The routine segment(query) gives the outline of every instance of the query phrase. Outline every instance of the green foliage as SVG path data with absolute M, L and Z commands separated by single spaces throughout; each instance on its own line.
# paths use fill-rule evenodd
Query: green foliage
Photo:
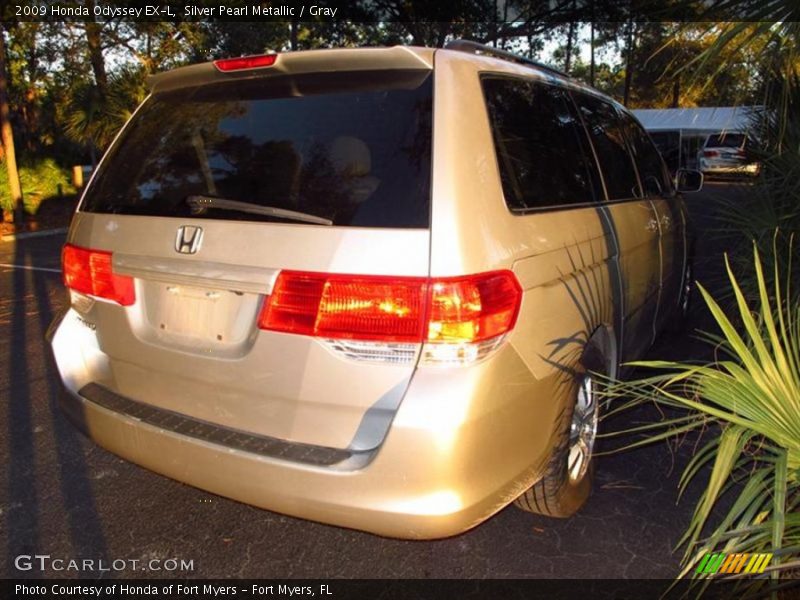
M 110 79 L 105 96 L 101 94 L 99 88 L 92 84 L 81 84 L 74 89 L 67 103 L 62 108 L 61 116 L 65 123 L 64 129 L 69 139 L 86 146 L 93 145 L 101 151 L 106 149 L 121 128 L 130 117 L 138 104 L 144 99 L 146 92 L 142 71 L 129 69 L 120 72 Z
M 69 170 L 60 167 L 51 159 L 42 159 L 31 165 L 22 165 L 19 170 L 26 212 L 31 215 L 36 213 L 42 200 L 61 195 L 69 195 L 77 192 L 71 183 L 71 175 Z M 2 210 L 7 211 L 12 210 L 7 171 L 4 164 L 0 163 L 0 201 Z
M 781 177 L 770 181 L 765 172 L 765 179 L 750 187 L 747 194 L 735 198 L 721 200 L 717 218 L 720 226 L 712 233 L 724 244 L 732 249 L 729 259 L 746 298 L 758 297 L 758 275 L 745 249 L 754 243 L 768 264 L 777 264 L 791 281 L 800 282 L 800 261 L 792 259 L 794 241 L 800 233 L 800 190 L 792 177 Z M 772 170 L 771 162 L 785 164 L 786 174 L 799 171 L 800 159 L 783 156 L 765 158 L 764 170 Z M 729 303 L 734 299 L 731 289 L 719 296 L 718 300 Z M 792 300 L 800 300 L 800 284 L 791 289 Z M 774 284 L 772 272 L 765 273 L 769 285 Z
M 748 187 L 746 194 L 737 194 L 735 198 L 723 200 L 717 214 L 718 224 L 714 233 L 722 244 L 732 249 L 730 259 L 741 286 L 748 298 L 756 297 L 758 285 L 756 273 L 747 250 L 753 242 L 770 265 L 776 262 L 793 282 L 800 282 L 800 261 L 791 261 L 792 247 L 791 241 L 800 237 L 800 138 L 800 121 L 797 117 L 800 112 L 800 85 L 787 90 L 789 96 L 788 105 L 792 118 L 783 119 L 773 108 L 753 126 L 763 145 L 761 150 L 754 153 L 761 165 L 761 174 L 757 181 Z M 794 298 L 800 297 L 800 285 L 794 285 Z M 767 278 L 771 283 L 771 273 L 766 273 Z
M 683 472 L 680 491 L 709 468 L 708 479 L 681 542 L 685 545 L 684 574 L 692 572 L 698 560 L 707 552 L 774 552 L 782 569 L 798 566 L 779 557 L 800 550 L 800 354 L 800 304 L 793 296 L 790 284 L 777 265 L 772 265 L 772 287 L 767 282 L 758 250 L 754 250 L 754 267 L 758 288 L 755 302 L 748 302 L 726 259 L 730 288 L 735 298 L 735 308 L 728 315 L 702 285 L 699 289 L 721 333 L 705 336 L 716 351 L 716 361 L 706 365 L 677 362 L 653 361 L 634 363 L 641 368 L 658 372 L 652 376 L 629 382 L 616 382 L 609 386 L 608 395 L 630 398 L 614 412 L 652 401 L 678 415 L 635 429 L 646 437 L 630 446 L 637 446 L 695 430 L 712 432 L 711 440 L 696 453 Z M 733 501 L 722 508 L 720 499 L 729 492 Z M 724 516 L 714 519 L 717 508 Z

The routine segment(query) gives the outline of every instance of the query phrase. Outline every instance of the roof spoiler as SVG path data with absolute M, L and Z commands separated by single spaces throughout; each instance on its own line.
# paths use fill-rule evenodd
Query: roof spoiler
M 458 51 L 472 54 L 488 56 L 520 64 L 534 67 L 568 79 L 574 79 L 566 73 L 557 69 L 539 62 L 507 51 L 482 44 L 469 40 L 459 39 L 447 43 L 444 47 L 445 49 Z
M 180 88 L 225 81 L 253 79 L 257 78 L 320 72 L 385 70 L 390 69 L 432 69 L 434 49 L 399 46 L 385 48 L 360 48 L 328 49 L 268 54 L 276 58 L 271 64 L 250 68 L 242 68 L 223 72 L 211 62 L 190 65 L 154 75 L 148 78 L 147 84 L 153 94 Z

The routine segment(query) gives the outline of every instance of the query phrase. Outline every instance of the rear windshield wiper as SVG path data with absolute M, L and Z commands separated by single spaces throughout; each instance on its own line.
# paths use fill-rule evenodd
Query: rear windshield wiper
M 186 198 L 186 203 L 194 209 L 216 209 L 237 211 L 296 221 L 329 226 L 333 225 L 333 221 L 313 215 L 281 208 L 210 196 L 200 195 L 191 195 Z

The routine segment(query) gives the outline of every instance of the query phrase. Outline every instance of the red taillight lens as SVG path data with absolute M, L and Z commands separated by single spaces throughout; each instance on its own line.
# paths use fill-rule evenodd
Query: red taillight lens
M 460 278 L 431 281 L 430 298 L 430 315 L 428 320 L 427 341 L 437 343 L 469 343 L 480 342 L 508 332 L 514 327 L 520 305 L 522 290 L 515 276 L 508 270 Z
M 132 305 L 135 301 L 134 281 L 131 277 L 117 275 L 113 273 L 112 264 L 112 254 L 108 252 L 87 249 L 68 244 L 63 248 L 62 261 L 63 279 L 65 286 L 78 292 L 114 301 L 124 306 Z
M 702 154 L 706 157 L 715 157 L 719 156 L 719 152 L 718 151 L 710 150 L 705 150 Z
M 273 291 L 259 315 L 258 325 L 262 329 L 337 339 L 395 342 L 467 343 L 484 341 L 510 331 L 516 322 L 522 293 L 515 276 L 508 270 L 466 277 L 429 280 L 425 278 L 336 275 L 283 271 L 278 276 Z
M 402 342 L 412 342 L 421 340 L 425 295 L 425 280 L 421 278 L 392 278 L 369 276 L 352 276 L 284 271 L 279 274 L 272 293 L 259 318 L 259 328 L 336 339 L 351 339 Z
M 249 56 L 216 60 L 212 62 L 218 70 L 224 72 L 260 68 L 272 66 L 276 62 L 277 54 L 269 54 L 267 55 L 261 55 Z

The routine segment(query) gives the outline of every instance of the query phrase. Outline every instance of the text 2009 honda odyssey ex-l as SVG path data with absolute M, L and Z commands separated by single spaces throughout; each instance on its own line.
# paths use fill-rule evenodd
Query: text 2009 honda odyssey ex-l
M 599 406 L 595 373 L 615 374 L 618 363 L 639 356 L 685 301 L 688 267 L 684 211 L 658 153 L 635 119 L 613 101 L 559 73 L 462 41 L 442 50 L 406 48 L 322 50 L 224 60 L 182 68 L 154 77 L 151 93 L 108 151 L 83 196 L 63 252 L 64 277 L 71 305 L 50 332 L 69 417 L 101 446 L 149 469 L 215 493 L 282 513 L 403 538 L 431 538 L 456 534 L 476 525 L 513 501 L 526 510 L 562 517 L 577 511 L 589 494 Z

